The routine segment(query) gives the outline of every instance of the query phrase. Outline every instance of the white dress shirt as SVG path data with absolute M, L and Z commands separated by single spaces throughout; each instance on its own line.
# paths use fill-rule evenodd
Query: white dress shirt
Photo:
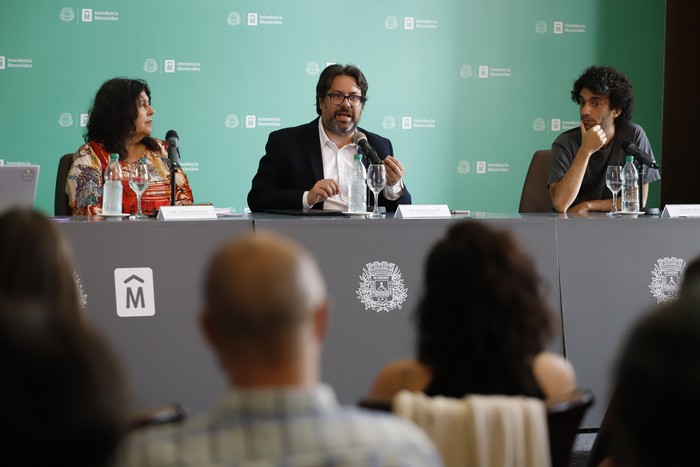
M 328 137 L 323 126 L 320 117 L 318 122 L 319 132 L 319 137 L 321 149 L 324 179 L 332 179 L 338 182 L 340 189 L 340 193 L 326 199 L 322 209 L 347 211 L 349 198 L 349 176 L 350 170 L 354 161 L 354 155 L 360 152 L 357 144 L 353 143 L 348 144 L 340 148 L 332 141 Z M 384 194 L 387 199 L 394 200 L 398 199 L 403 193 L 403 184 L 401 180 L 395 186 L 384 188 Z M 305 191 L 302 198 L 303 206 L 310 208 L 314 205 L 308 204 L 308 197 L 309 191 Z

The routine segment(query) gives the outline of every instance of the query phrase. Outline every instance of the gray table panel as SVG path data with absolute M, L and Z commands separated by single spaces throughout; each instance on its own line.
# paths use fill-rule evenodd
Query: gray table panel
M 245 219 L 191 222 L 122 221 L 90 222 L 75 220 L 58 223 L 73 245 L 84 290 L 88 296 L 88 317 L 109 339 L 121 357 L 134 390 L 137 406 L 144 408 L 172 401 L 184 403 L 196 412 L 205 409 L 226 386 L 212 355 L 203 342 L 196 321 L 199 309 L 202 271 L 214 249 L 230 238 L 252 228 L 273 230 L 297 239 L 316 256 L 327 279 L 333 303 L 333 312 L 323 358 L 323 377 L 337 389 L 341 402 L 352 403 L 365 394 L 379 368 L 390 359 L 413 356 L 414 339 L 411 314 L 419 297 L 425 256 L 432 245 L 456 219 L 434 220 L 375 220 L 336 218 L 306 218 L 268 215 Z M 510 231 L 532 256 L 548 290 L 548 300 L 553 309 L 560 311 L 555 221 L 553 216 L 487 216 L 479 221 Z M 114 268 L 139 267 L 150 266 L 154 272 L 156 311 L 155 317 L 119 318 L 115 312 Z M 399 267 L 408 298 L 398 309 L 379 312 L 365 308 L 356 295 L 364 268 L 373 261 L 387 261 Z M 550 346 L 560 352 L 563 347 L 561 335 Z
M 411 316 L 421 293 L 423 268 L 426 254 L 435 242 L 455 220 L 412 220 L 382 219 L 376 220 L 333 218 L 298 218 L 282 216 L 255 217 L 255 229 L 275 231 L 295 239 L 305 246 L 317 259 L 326 278 L 333 305 L 329 332 L 324 344 L 322 377 L 335 388 L 342 403 L 353 403 L 366 394 L 379 368 L 392 359 L 414 357 L 414 335 Z M 554 218 L 547 216 L 524 219 L 490 219 L 478 220 L 506 230 L 511 230 L 526 250 L 531 253 L 549 291 L 549 303 L 559 311 L 559 296 Z M 357 296 L 361 275 L 367 264 L 383 260 L 395 264 L 400 270 L 408 296 L 401 308 L 388 311 L 367 310 Z M 560 335 L 551 347 L 560 351 L 563 347 Z
M 83 289 L 87 296 L 87 317 L 107 338 L 118 353 L 129 380 L 137 407 L 146 408 L 174 401 L 183 403 L 194 411 L 200 411 L 208 407 L 216 397 L 225 391 L 226 385 L 212 354 L 205 345 L 198 328 L 197 317 L 201 302 L 200 292 L 203 269 L 214 249 L 235 235 L 252 230 L 252 221 L 247 219 L 189 222 L 163 222 L 152 220 L 133 222 L 123 220 L 96 222 L 83 220 L 57 220 L 59 227 L 72 244 Z M 153 269 L 156 312 L 152 317 L 119 318 L 116 313 L 114 269 L 123 267 L 149 267 Z
M 575 367 L 580 386 L 592 388 L 597 397 L 597 402 L 584 420 L 582 427 L 597 428 L 608 403 L 612 365 L 624 338 L 632 324 L 644 313 L 657 306 L 657 300 L 649 289 L 653 278 L 652 272 L 661 258 L 674 257 L 689 260 L 697 256 L 700 251 L 700 220 L 647 218 L 627 219 L 601 217 L 593 219 L 557 219 L 557 231 L 564 331 L 567 356 Z

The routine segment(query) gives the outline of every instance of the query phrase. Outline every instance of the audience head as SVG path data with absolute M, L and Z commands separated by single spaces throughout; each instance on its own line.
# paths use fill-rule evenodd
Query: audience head
M 334 64 L 327 66 L 321 73 L 316 88 L 316 109 L 318 115 L 322 115 L 321 102 L 326 96 L 332 86 L 334 78 L 338 76 L 348 76 L 354 78 L 359 88 L 364 99 L 362 108 L 367 99 L 368 83 L 364 75 L 360 69 L 353 65 L 344 65 Z
M 640 321 L 633 329 L 626 341 L 616 366 L 615 419 L 618 426 L 616 444 L 613 454 L 615 465 L 640 467 L 666 465 L 678 467 L 698 465 L 696 443 L 700 433 L 698 422 L 700 418 L 700 337 L 700 285 L 696 284 L 692 290 L 686 290 L 677 301 L 663 306 Z
M 136 130 L 137 119 L 139 115 L 140 97 L 145 92 L 150 104 L 151 92 L 146 81 L 138 79 L 115 78 L 107 81 L 101 86 L 96 95 L 89 113 L 89 118 L 86 132 L 84 136 L 86 141 L 94 141 L 102 143 L 106 151 L 110 153 L 117 153 L 124 157 L 127 155 L 126 143 Z M 155 139 L 146 135 L 141 141 L 149 150 L 159 151 L 159 147 Z
M 571 97 L 574 102 L 579 103 L 581 91 L 584 87 L 593 93 L 603 95 L 608 97 L 610 104 L 610 109 L 619 109 L 621 112 L 614 121 L 616 126 L 625 125 L 629 123 L 632 116 L 634 104 L 634 97 L 631 81 L 621 72 L 611 67 L 603 66 L 591 66 L 582 73 L 575 82 L 571 93 Z
M 680 293 L 682 294 L 689 290 L 693 289 L 700 281 L 700 256 L 688 262 L 683 272 L 682 280 L 680 286 Z
M 305 366 L 307 371 L 316 373 L 320 355 L 320 345 L 325 329 L 327 302 L 324 282 L 315 261 L 300 246 L 288 239 L 272 234 L 257 232 L 237 238 L 222 248 L 211 261 L 205 279 L 203 323 L 205 332 L 226 371 L 239 370 L 231 379 L 233 384 L 251 384 L 251 381 L 243 381 L 243 368 L 256 368 L 266 372 L 298 366 Z
M 540 291 L 539 278 L 532 263 L 508 233 L 495 230 L 479 222 L 465 221 L 452 226 L 444 237 L 430 251 L 426 263 L 423 294 L 416 312 L 418 332 L 418 360 L 432 371 L 432 385 L 441 388 L 445 396 L 460 397 L 469 393 L 500 394 L 538 394 L 538 389 L 530 368 L 532 358 L 541 351 L 550 335 L 550 315 Z
M 80 321 L 82 317 L 74 276 L 74 268 L 70 249 L 55 226 L 45 217 L 37 212 L 25 209 L 13 209 L 0 215 L 0 296 L 5 298 L 34 299 L 45 303 L 48 308 L 71 321 Z
M 3 460 L 10 465 L 66 465 L 92 467 L 109 465 L 124 431 L 127 406 L 125 387 L 115 360 L 101 339 L 85 327 L 75 326 L 63 319 L 45 301 L 2 297 L 0 301 L 0 367 L 2 371 L 2 383 L 0 387 L 0 400 L 4 401 L 0 442 L 3 446 Z

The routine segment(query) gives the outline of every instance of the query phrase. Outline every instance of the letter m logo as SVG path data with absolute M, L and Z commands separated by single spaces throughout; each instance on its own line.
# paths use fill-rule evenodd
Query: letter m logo
M 151 268 L 117 268 L 114 273 L 115 281 L 115 291 L 117 315 L 121 317 L 134 317 L 153 316 L 155 313 L 154 290 L 153 272 Z

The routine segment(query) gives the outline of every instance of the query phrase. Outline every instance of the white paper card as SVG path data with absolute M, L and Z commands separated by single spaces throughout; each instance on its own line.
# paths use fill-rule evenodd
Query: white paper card
M 157 218 L 159 220 L 191 220 L 218 219 L 213 205 L 191 205 L 189 206 L 160 206 Z
M 664 208 L 663 212 L 661 217 L 700 217 L 700 205 L 680 204 L 667 204 Z
M 446 204 L 436 205 L 399 205 L 394 217 L 397 218 L 407 219 L 412 218 L 450 218 L 451 216 L 450 210 Z

